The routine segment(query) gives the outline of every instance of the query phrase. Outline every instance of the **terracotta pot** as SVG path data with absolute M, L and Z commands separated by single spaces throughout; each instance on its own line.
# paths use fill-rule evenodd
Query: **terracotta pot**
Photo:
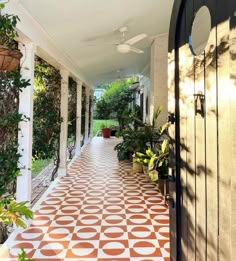
M 136 173 L 142 173 L 143 172 L 143 168 L 141 164 L 134 162 L 133 163 L 133 172 Z
M 103 128 L 102 130 L 103 138 L 110 138 L 111 134 L 111 129 L 109 128 Z
M 10 71 L 11 71 L 17 68 L 20 64 L 20 60 L 22 56 L 22 54 L 18 49 L 14 50 L 11 50 L 4 46 L 0 45 L 0 71 L 5 71 L 3 70 Z

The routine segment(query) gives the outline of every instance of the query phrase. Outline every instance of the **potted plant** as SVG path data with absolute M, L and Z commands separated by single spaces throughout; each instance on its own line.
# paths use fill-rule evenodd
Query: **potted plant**
M 18 48 L 18 44 L 15 40 L 15 39 L 18 35 L 16 29 L 16 25 L 19 20 L 18 16 L 14 15 L 6 14 L 2 14 L 2 11 L 5 6 L 5 4 L 1 3 L 0 6 L 0 70 L 4 70 L 11 71 L 17 68 L 20 64 L 20 60 L 22 56 L 22 55 Z
M 137 152 L 135 153 L 134 157 L 134 161 L 139 163 L 140 164 L 144 167 L 144 171 L 153 183 L 154 182 L 158 182 L 159 188 L 164 195 L 167 192 L 168 194 L 168 185 L 167 187 L 167 191 L 164 194 L 164 191 L 165 184 L 168 178 L 169 153 L 169 143 L 168 139 L 164 139 L 161 144 L 157 146 L 155 150 L 150 149 L 152 148 L 147 149 L 145 153 Z
M 108 126 L 107 128 L 107 119 L 106 121 L 106 125 L 104 124 L 101 125 L 101 127 L 103 138 L 110 138 L 111 134 L 111 130 Z
M 151 157 L 146 154 L 148 153 L 135 152 L 134 155 L 133 162 L 137 163 L 141 165 L 144 173 L 147 174 L 148 174 L 148 166 L 150 158 Z

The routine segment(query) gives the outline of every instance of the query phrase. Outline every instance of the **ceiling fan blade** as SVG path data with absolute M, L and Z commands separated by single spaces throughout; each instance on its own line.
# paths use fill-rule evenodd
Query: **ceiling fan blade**
M 130 49 L 130 51 L 141 54 L 145 52 L 144 51 L 131 46 Z
M 147 37 L 147 35 L 145 34 L 138 34 L 140 35 L 136 35 L 136 36 L 131 38 L 131 39 L 125 41 L 124 44 L 132 45 L 138 42 Z

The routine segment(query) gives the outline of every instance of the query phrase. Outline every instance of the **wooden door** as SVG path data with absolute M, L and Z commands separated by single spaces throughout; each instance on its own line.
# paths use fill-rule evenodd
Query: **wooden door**
M 172 260 L 205 261 L 232 260 L 235 255 L 235 247 L 233 242 L 235 238 L 234 231 L 235 224 L 233 220 L 236 218 L 234 203 L 236 190 L 235 181 L 236 159 L 235 146 L 236 122 L 235 118 L 236 110 L 236 98 L 235 94 L 236 88 L 236 35 L 235 30 L 236 0 L 180 0 L 175 2 L 171 22 L 169 48 L 169 113 L 175 113 L 176 121 L 170 131 L 174 142 L 176 182 L 171 186 L 172 196 L 175 201 L 175 209 L 171 209 L 171 254 Z M 211 16 L 211 30 L 205 47 L 202 53 L 197 55 L 192 51 L 190 39 L 192 28 L 196 14 L 203 6 L 207 7 Z

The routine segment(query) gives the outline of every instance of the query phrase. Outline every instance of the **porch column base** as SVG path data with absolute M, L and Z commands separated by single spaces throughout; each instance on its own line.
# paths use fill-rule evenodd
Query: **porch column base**
M 81 149 L 80 148 L 76 148 L 75 152 L 75 156 L 80 156 L 81 152 Z
M 65 177 L 67 172 L 67 170 L 63 168 L 59 168 L 58 171 L 58 177 Z

